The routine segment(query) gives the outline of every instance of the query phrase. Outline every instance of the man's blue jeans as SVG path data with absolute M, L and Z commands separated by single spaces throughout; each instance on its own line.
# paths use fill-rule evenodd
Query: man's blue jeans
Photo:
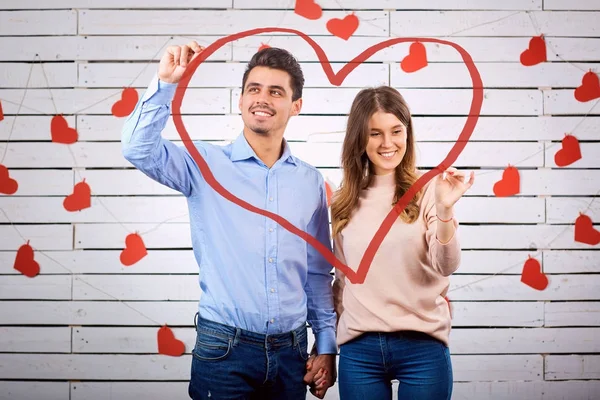
M 192 355 L 191 376 L 189 387 L 189 395 L 193 400 L 274 399 L 306 400 L 307 387 L 303 382 L 307 357 L 307 330 L 305 325 L 287 333 L 270 335 L 263 335 L 199 318 L 196 325 L 197 339 Z
M 390 333 L 366 333 L 340 347 L 339 374 L 339 391 L 341 400 L 381 400 L 392 399 L 392 391 L 391 380 L 399 380 L 398 400 L 450 400 L 452 391 L 453 379 L 449 348 L 443 343 L 426 334 L 412 331 Z

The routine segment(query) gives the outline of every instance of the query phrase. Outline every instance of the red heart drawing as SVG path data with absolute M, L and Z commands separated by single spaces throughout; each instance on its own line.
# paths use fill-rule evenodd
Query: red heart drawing
M 2 103 L 0 100 L 0 121 L 4 120 L 4 116 L 2 107 Z
M 120 255 L 120 260 L 122 264 L 126 266 L 130 266 L 136 263 L 140 260 L 147 255 L 147 250 L 143 241 L 140 235 L 136 233 L 127 236 L 125 241 L 126 245 Z
M 543 35 L 532 37 L 529 43 L 529 47 L 521 53 L 520 57 L 520 61 L 522 65 L 527 66 L 531 66 L 547 61 L 546 45 L 544 40 Z
M 61 115 L 55 115 L 52 119 L 50 128 L 51 132 L 51 136 L 52 142 L 66 144 L 70 144 L 75 143 L 78 139 L 78 134 L 75 128 L 69 128 L 67 120 Z
M 91 207 L 91 190 L 89 186 L 84 180 L 74 186 L 73 194 L 66 197 L 63 202 L 63 205 L 66 210 L 71 212 L 78 211 Z
M 0 165 L 0 193 L 11 195 L 17 192 L 18 186 L 18 182 L 14 179 L 10 178 L 8 168 L 1 164 Z
M 560 167 L 564 167 L 569 165 L 582 158 L 579 142 L 577 138 L 571 135 L 565 135 L 562 141 L 562 148 L 558 150 L 555 154 L 555 161 L 556 165 Z
M 425 46 L 421 42 L 412 43 L 409 49 L 409 54 L 402 60 L 401 65 L 401 69 L 405 72 L 410 73 L 415 72 L 427 66 L 428 64 Z
M 493 189 L 494 194 L 498 197 L 505 197 L 515 195 L 520 192 L 520 178 L 519 174 L 518 169 L 509 165 L 504 171 L 503 174 L 502 179 L 494 184 Z
M 537 290 L 544 290 L 548 285 L 548 279 L 546 275 L 541 271 L 541 266 L 538 260 L 530 256 L 524 265 L 521 276 L 521 282 Z
M 322 15 L 322 8 L 312 0 L 296 0 L 295 9 L 295 13 L 310 20 L 318 20 Z
M 326 23 L 326 27 L 329 32 L 335 36 L 339 37 L 345 40 L 348 40 L 356 30 L 358 28 L 359 22 L 358 18 L 353 14 L 351 14 L 342 19 L 335 18 L 331 19 Z
M 112 114 L 116 117 L 125 117 L 131 114 L 135 108 L 138 101 L 138 91 L 134 88 L 124 88 L 121 95 L 121 99 L 114 103 L 111 110 Z
M 260 51 L 266 48 L 270 48 L 271 46 L 267 44 L 261 42 L 261 46 L 259 47 L 258 51 Z
M 582 102 L 586 102 L 600 97 L 600 82 L 598 76 L 594 72 L 590 71 L 583 76 L 582 81 L 582 85 L 575 89 L 574 93 L 576 100 Z
M 600 232 L 594 228 L 591 218 L 584 214 L 580 213 L 580 216 L 576 219 L 575 224 L 575 230 L 574 239 L 575 241 L 591 245 L 596 245 L 600 243 Z
M 39 274 L 40 270 L 39 264 L 34 260 L 34 252 L 33 248 L 29 244 L 29 240 L 27 243 L 21 246 L 18 250 L 16 256 L 14 265 L 14 269 L 20 272 L 24 275 L 28 277 L 34 277 Z
M 172 118 L 178 132 L 186 148 L 198 166 L 205 181 L 218 193 L 227 200 L 251 212 L 270 218 L 285 229 L 301 238 L 316 249 L 331 265 L 343 272 L 352 283 L 363 283 L 372 261 L 381 243 L 408 203 L 429 181 L 453 164 L 466 146 L 479 118 L 483 100 L 483 82 L 472 58 L 467 51 L 455 43 L 435 38 L 392 38 L 373 45 L 362 52 L 338 71 L 334 73 L 330 63 L 323 49 L 309 36 L 297 30 L 285 28 L 259 28 L 238 33 L 219 39 L 210 45 L 189 64 L 177 88 L 172 104 Z M 313 48 L 330 83 L 337 86 L 341 85 L 348 74 L 378 51 L 399 43 L 420 41 L 451 46 L 460 53 L 472 79 L 473 97 L 465 124 L 457 140 L 446 157 L 438 166 L 422 175 L 399 200 L 386 217 L 373 237 L 362 258 L 356 272 L 335 257 L 335 255 L 315 238 L 278 215 L 255 206 L 237 197 L 223 187 L 215 178 L 206 162 L 193 143 L 183 123 L 181 108 L 186 89 L 195 71 L 208 57 L 225 44 L 238 39 L 267 32 L 277 32 L 290 33 L 299 36 Z
M 161 354 L 177 357 L 181 356 L 185 351 L 185 346 L 183 342 L 175 338 L 175 337 L 171 329 L 167 325 L 163 325 L 158 331 L 157 335 L 158 349 L 158 353 Z

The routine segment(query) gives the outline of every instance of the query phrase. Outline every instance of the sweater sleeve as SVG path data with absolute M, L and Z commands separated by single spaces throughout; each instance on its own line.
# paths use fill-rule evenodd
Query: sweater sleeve
M 424 215 L 426 227 L 426 239 L 428 247 L 429 256 L 433 268 L 438 272 L 444 276 L 449 276 L 457 270 L 460 264 L 461 256 L 461 250 L 458 235 L 458 222 L 454 217 L 452 221 L 454 225 L 454 233 L 451 239 L 445 243 L 440 242 L 437 237 L 437 224 L 440 223 L 437 218 L 434 193 L 435 193 L 435 179 L 428 186 L 424 194 L 423 199 Z

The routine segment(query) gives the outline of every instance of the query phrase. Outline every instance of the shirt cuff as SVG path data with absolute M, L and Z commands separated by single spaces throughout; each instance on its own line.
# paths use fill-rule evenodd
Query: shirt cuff
M 315 335 L 316 342 L 317 346 L 317 351 L 319 355 L 324 354 L 337 354 L 337 347 L 335 335 L 335 330 L 332 328 L 326 329 L 322 331 Z
M 142 102 L 147 102 L 151 104 L 160 105 L 165 105 L 170 104 L 175 94 L 178 84 L 176 83 L 169 83 L 163 82 L 159 80 L 158 76 L 155 76 L 145 93 L 142 99 Z

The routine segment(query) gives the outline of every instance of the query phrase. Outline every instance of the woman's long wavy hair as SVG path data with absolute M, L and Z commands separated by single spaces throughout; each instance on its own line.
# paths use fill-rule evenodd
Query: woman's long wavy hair
M 346 133 L 342 149 L 341 165 L 343 169 L 343 178 L 339 189 L 335 195 L 331 205 L 332 225 L 333 235 L 339 234 L 349 222 L 352 213 L 358 205 L 360 192 L 371 184 L 373 173 L 373 167 L 367 156 L 366 149 L 369 138 L 368 124 L 372 115 L 378 111 L 395 115 L 407 128 L 406 152 L 401 162 L 395 169 L 396 191 L 392 206 L 396 203 L 418 178 L 414 138 L 413 125 L 409 108 L 402 95 L 396 90 L 388 86 L 363 89 L 357 95 L 352 104 L 347 123 Z M 412 223 L 419 217 L 419 200 L 423 192 L 421 190 L 409 203 L 399 217 L 407 223 Z

